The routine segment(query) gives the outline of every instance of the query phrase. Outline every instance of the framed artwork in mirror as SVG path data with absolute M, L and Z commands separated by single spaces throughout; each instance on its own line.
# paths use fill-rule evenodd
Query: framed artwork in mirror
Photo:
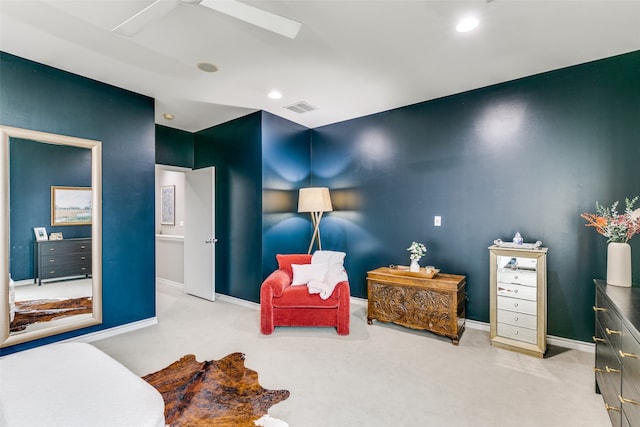
M 74 225 L 91 225 L 92 221 L 92 194 L 91 187 L 81 187 L 51 186 L 51 226 Z
M 161 225 L 175 225 L 175 185 L 170 185 L 168 186 L 162 186 L 160 190 L 161 192 Z

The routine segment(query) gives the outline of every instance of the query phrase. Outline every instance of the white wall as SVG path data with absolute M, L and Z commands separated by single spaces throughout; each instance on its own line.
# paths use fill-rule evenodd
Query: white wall
M 156 279 L 181 285 L 184 283 L 184 231 L 185 209 L 185 173 L 178 170 L 168 170 L 156 165 L 155 206 L 156 244 Z M 175 226 L 160 225 L 160 188 L 169 185 L 175 185 Z

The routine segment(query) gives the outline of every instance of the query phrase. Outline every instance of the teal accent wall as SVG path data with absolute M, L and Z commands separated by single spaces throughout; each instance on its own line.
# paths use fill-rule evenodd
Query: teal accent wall
M 103 323 L 96 326 L 2 349 L 1 355 L 149 318 L 155 317 L 155 236 L 154 215 L 155 146 L 154 101 L 150 98 L 4 53 L 0 53 L 0 124 L 102 141 L 103 270 Z
M 307 253 L 312 229 L 310 214 L 297 214 L 298 188 L 310 186 L 310 168 L 311 164 L 310 141 L 310 129 L 266 112 L 262 112 L 262 280 L 277 268 L 276 253 Z
M 194 164 L 194 133 L 189 132 L 160 125 L 155 125 L 155 134 L 156 164 L 193 168 Z
M 218 240 L 216 244 L 216 292 L 256 302 L 262 275 L 261 263 L 262 243 L 262 203 L 261 134 L 261 113 L 257 112 L 243 117 L 196 133 L 194 149 L 195 169 L 212 166 L 216 167 L 216 236 Z
M 595 201 L 605 204 L 640 194 L 640 51 L 629 54 L 550 72 L 312 130 L 312 184 L 331 188 L 335 210 L 322 220 L 323 245 L 346 251 L 352 295 L 366 298 L 366 271 L 380 266 L 409 263 L 407 248 L 413 240 L 426 244 L 428 252 L 420 264 L 435 266 L 445 272 L 467 275 L 467 318 L 489 322 L 489 257 L 487 248 L 497 237 L 508 241 L 519 231 L 527 242 L 541 240 L 548 249 L 548 334 L 591 342 L 593 327 L 594 278 L 606 277 L 606 239 L 584 225 L 580 212 L 595 212 Z M 640 284 L 640 236 L 632 240 L 634 281 Z M 442 227 L 434 227 L 434 215 L 442 216 Z

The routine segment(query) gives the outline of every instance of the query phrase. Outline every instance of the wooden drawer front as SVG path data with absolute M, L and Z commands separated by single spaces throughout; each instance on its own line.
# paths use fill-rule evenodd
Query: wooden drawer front
M 525 285 L 524 286 L 536 287 L 537 281 L 537 273 L 534 271 L 529 271 L 506 269 L 497 269 L 497 282 Z
M 537 323 L 537 316 L 528 314 L 504 310 L 497 310 L 497 321 L 500 323 L 504 323 L 509 324 L 515 326 L 523 327 L 531 329 L 536 329 Z
M 386 322 L 391 322 L 414 328 L 428 329 L 434 332 L 453 334 L 457 333 L 456 311 L 458 307 L 454 293 L 383 284 L 384 283 L 370 282 L 369 287 L 369 318 L 374 318 Z
M 537 315 L 537 306 L 536 302 L 502 296 L 497 296 L 497 305 L 498 309 L 503 310 L 515 311 L 518 312 L 533 315 Z
M 620 407 L 620 405 L 617 399 L 621 389 L 622 373 L 622 363 L 618 354 L 617 349 L 613 348 L 610 341 L 601 326 L 597 323 L 595 337 L 599 339 L 596 340 L 596 364 L 595 368 L 597 382 L 604 399 L 607 404 Z
M 537 344 L 537 334 L 536 330 L 515 326 L 503 323 L 497 323 L 497 335 L 503 337 L 525 342 L 533 344 Z
M 81 263 L 91 262 L 91 254 L 75 254 L 57 255 L 53 255 L 45 254 L 41 259 L 41 264 L 43 268 L 47 268 L 47 266 L 69 264 L 83 264 Z
M 640 344 L 625 325 L 622 327 L 622 348 L 620 353 L 622 364 L 622 392 L 619 398 L 621 402 L 624 414 L 633 422 L 638 422 L 640 419 Z
M 532 301 L 536 301 L 536 296 L 537 288 L 535 287 L 525 286 L 500 282 L 498 282 L 497 287 L 497 295 L 528 300 Z
M 87 275 L 91 274 L 91 267 L 90 263 L 85 265 L 60 265 L 56 267 L 52 266 L 48 268 L 44 268 L 40 274 L 40 278 L 43 279 L 63 277 L 70 276 Z
M 46 243 L 39 243 L 40 251 L 40 255 L 47 254 L 58 254 L 81 253 L 91 252 L 91 240 L 83 241 L 66 240 L 68 241 L 61 240 L 63 241 L 58 241 Z
M 601 334 L 609 341 L 616 352 L 621 348 L 622 343 L 621 339 L 622 335 L 622 319 L 614 312 L 613 312 L 607 302 L 601 300 L 596 306 L 595 314 L 596 320 L 596 324 L 601 327 Z

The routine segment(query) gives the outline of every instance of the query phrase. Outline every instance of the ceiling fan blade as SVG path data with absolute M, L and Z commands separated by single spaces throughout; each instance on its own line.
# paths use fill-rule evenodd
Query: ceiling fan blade
M 154 20 L 159 19 L 168 13 L 178 5 L 178 0 L 156 0 L 156 1 L 122 23 L 112 29 L 111 31 L 124 36 L 131 37 L 140 31 L 145 25 Z
M 297 35 L 301 27 L 301 23 L 292 20 L 248 5 L 234 0 L 203 0 L 199 3 L 204 6 L 233 17 L 240 20 L 254 25 L 289 38 L 294 39 Z

